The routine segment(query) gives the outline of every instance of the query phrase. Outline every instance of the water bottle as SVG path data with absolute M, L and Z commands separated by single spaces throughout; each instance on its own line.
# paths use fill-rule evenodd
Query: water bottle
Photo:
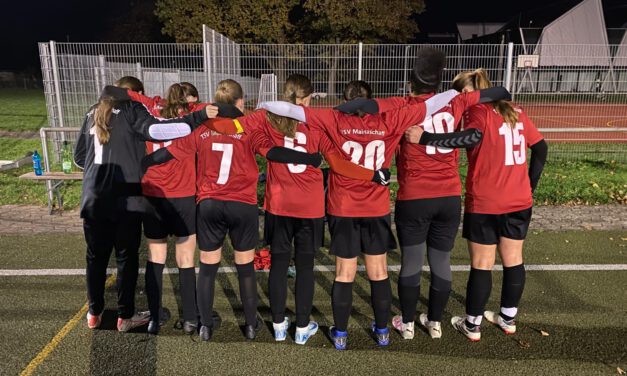
M 37 151 L 38 150 L 35 150 L 33 156 L 32 154 L 33 168 L 36 175 L 41 176 L 43 172 L 42 167 L 41 161 L 41 157 Z
M 63 143 L 62 158 L 62 169 L 64 173 L 68 174 L 72 173 L 72 151 L 70 145 L 68 141 L 64 141 Z

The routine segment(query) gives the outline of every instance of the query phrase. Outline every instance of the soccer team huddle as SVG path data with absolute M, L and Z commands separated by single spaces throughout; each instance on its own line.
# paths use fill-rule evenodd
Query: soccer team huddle
M 461 220 L 462 194 L 458 163 L 460 147 L 467 150 L 468 163 L 462 233 L 468 244 L 471 265 L 466 294 L 466 313 L 451 319 L 452 328 L 473 341 L 480 340 L 483 317 L 509 335 L 516 332 L 515 318 L 526 281 L 522 250 L 531 217 L 533 198 L 549 149 L 541 134 L 504 88 L 492 86 L 484 70 L 458 72 L 451 90 L 438 94 L 446 58 L 438 49 L 424 48 L 418 52 L 409 80 L 410 94 L 403 97 L 373 98 L 369 84 L 363 81 L 350 81 L 344 91 L 344 102 L 334 108 L 310 108 L 313 87 L 308 76 L 291 74 L 284 84 L 282 101 L 260 102 L 256 111 L 245 114 L 243 88 L 233 79 L 219 82 L 213 103 L 200 103 L 197 89 L 190 83 L 172 84 L 165 98 L 145 96 L 142 82 L 127 75 L 104 89 L 99 101 L 88 111 L 76 145 L 75 161 L 84 171 L 81 211 L 87 248 L 88 328 L 97 329 L 102 321 L 107 264 L 114 248 L 117 265 L 118 330 L 123 332 L 147 324 L 148 333 L 157 334 L 166 319 L 161 301 L 169 235 L 175 239 L 182 308 L 182 330 L 209 342 L 221 321 L 214 309 L 215 285 L 226 234 L 230 237 L 245 320 L 244 335 L 252 341 L 264 324 L 257 311 L 258 295 L 253 261 L 259 240 L 258 177 L 257 154 L 267 159 L 263 238 L 271 253 L 268 291 L 275 341 L 285 341 L 291 321 L 295 321 L 295 343 L 303 344 L 318 331 L 318 323 L 311 319 L 315 283 L 313 259 L 323 244 L 326 221 L 330 235 L 329 253 L 335 257 L 335 276 L 331 297 L 333 321 L 328 334 L 337 350 L 346 350 L 358 256 L 363 256 L 373 306 L 372 337 L 380 347 L 390 343 L 390 322 L 404 339 L 413 339 L 416 320 L 435 339 L 443 335 L 442 317 L 451 291 L 452 278 L 450 256 Z M 395 158 L 399 188 L 393 213 L 402 260 L 397 290 L 402 314 L 391 318 L 392 288 L 388 274 L 387 253 L 398 248 L 392 225 L 389 185 L 391 164 Z M 149 312 L 136 312 L 135 299 L 142 228 L 148 244 L 145 283 Z M 504 266 L 500 309 L 486 310 L 497 250 Z M 431 271 L 426 310 L 417 316 L 421 277 L 425 254 Z M 293 258 L 295 269 L 295 318 L 286 315 L 288 269 Z M 330 168 L 326 178 L 320 168 L 323 156 Z M 196 246 L 200 249 L 198 277 L 195 268 Z M 532 151 L 527 163 L 527 147 Z

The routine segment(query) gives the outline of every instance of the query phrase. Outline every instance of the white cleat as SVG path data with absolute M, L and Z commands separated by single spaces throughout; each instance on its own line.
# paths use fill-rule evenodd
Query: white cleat
M 310 321 L 307 327 L 302 327 L 304 328 L 298 327 L 296 328 L 295 339 L 296 344 L 304 345 L 308 339 L 317 333 L 318 329 L 318 324 L 314 321 Z
M 149 322 L 150 318 L 150 311 L 144 311 L 142 312 L 138 312 L 128 319 L 118 318 L 117 324 L 117 328 L 119 332 L 126 332 L 132 329 L 145 325 Z
M 414 321 L 407 323 L 403 323 L 402 317 L 401 315 L 397 315 L 392 318 L 392 323 L 394 327 L 401 335 L 403 339 L 410 340 L 414 338 Z
M 465 323 L 466 319 L 465 317 L 455 316 L 451 318 L 451 323 L 454 328 L 468 338 L 470 341 L 475 342 L 480 341 L 481 337 L 480 326 L 477 326 L 473 329 L 468 328 Z
M 514 320 L 508 321 L 504 320 L 499 313 L 491 311 L 485 311 L 483 315 L 486 319 L 488 321 L 493 324 L 497 325 L 505 334 L 511 335 L 516 333 L 516 324 Z
M 428 320 L 428 316 L 425 312 L 419 315 L 419 320 L 422 326 L 424 326 L 428 331 L 428 332 L 433 339 L 437 339 L 441 338 L 442 334 L 441 326 L 441 322 L 435 321 L 430 321 Z
M 286 315 L 283 322 L 276 324 L 278 323 L 273 323 L 273 327 L 275 336 L 275 341 L 285 341 L 285 340 L 287 336 L 287 331 L 289 327 L 289 320 L 287 316 Z

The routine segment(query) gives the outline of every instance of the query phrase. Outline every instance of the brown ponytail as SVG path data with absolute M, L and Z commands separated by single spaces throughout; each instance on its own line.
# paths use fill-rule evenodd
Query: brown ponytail
M 105 144 L 109 143 L 111 129 L 109 125 L 110 123 L 110 119 L 113 108 L 118 104 L 112 97 L 101 97 L 94 111 L 94 122 L 96 129 L 96 134 L 100 143 Z M 136 92 L 143 93 L 144 89 L 143 83 L 135 77 L 129 76 L 123 76 L 115 82 L 115 86 L 128 89 Z
M 183 114 L 187 113 L 189 108 L 186 99 L 186 95 L 184 90 L 181 84 L 176 83 L 171 85 L 168 89 L 166 99 L 166 105 L 161 109 L 160 113 L 162 117 L 167 118 L 174 118 L 179 117 Z
M 313 91 L 313 87 L 308 77 L 300 74 L 293 74 L 288 77 L 284 86 L 283 99 L 284 100 L 291 103 L 296 104 L 298 100 L 302 100 L 311 95 Z M 274 129 L 288 137 L 294 138 L 298 122 L 297 120 L 267 112 L 266 115 L 268 121 Z
M 460 72 L 454 79 L 452 85 L 453 89 L 462 92 L 466 87 L 470 87 L 475 90 L 485 89 L 493 86 L 492 85 L 488 78 L 487 72 L 482 67 L 473 71 Z M 494 108 L 503 118 L 508 125 L 513 128 L 518 121 L 518 114 L 511 101 L 499 100 L 492 103 Z

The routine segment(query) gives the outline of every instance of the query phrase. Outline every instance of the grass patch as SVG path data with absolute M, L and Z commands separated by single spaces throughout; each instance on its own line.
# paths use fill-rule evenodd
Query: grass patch
M 42 90 L 6 89 L 0 89 L 0 130 L 21 131 L 37 131 L 47 123 L 47 114 L 44 94 Z

